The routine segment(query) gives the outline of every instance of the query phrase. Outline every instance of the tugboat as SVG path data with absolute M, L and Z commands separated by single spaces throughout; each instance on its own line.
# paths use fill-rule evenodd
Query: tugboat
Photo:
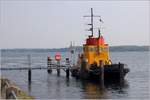
M 80 78 L 89 79 L 99 79 L 103 77 L 105 81 L 106 80 L 124 80 L 125 75 L 129 72 L 129 69 L 124 67 L 125 64 L 119 62 L 118 64 L 113 64 L 111 60 L 110 61 L 109 52 L 109 46 L 105 41 L 101 33 L 100 29 L 98 29 L 98 37 L 95 37 L 93 33 L 93 17 L 98 17 L 100 18 L 100 22 L 102 22 L 101 18 L 102 17 L 93 15 L 93 10 L 91 7 L 91 15 L 89 16 L 83 16 L 86 17 L 90 17 L 91 19 L 91 23 L 89 24 L 87 24 L 91 26 L 90 30 L 92 34 L 87 37 L 85 45 L 84 43 L 83 46 L 83 53 L 78 55 L 78 60 L 76 66 L 74 66 L 71 70 L 72 76 Z

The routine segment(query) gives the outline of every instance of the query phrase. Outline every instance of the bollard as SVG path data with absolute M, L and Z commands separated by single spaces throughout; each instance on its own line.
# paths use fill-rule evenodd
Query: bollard
M 100 60 L 100 83 L 102 88 L 104 88 L 104 64 L 102 60 Z
M 69 78 L 70 73 L 69 72 L 70 69 L 68 68 L 70 67 L 69 58 L 66 58 L 66 67 L 67 65 L 66 74 L 66 78 Z
M 49 58 L 51 57 L 47 57 L 47 71 L 48 73 L 52 73 L 52 68 L 51 67 L 52 63 L 52 59 Z
M 58 59 L 57 64 L 57 76 L 60 76 L 60 61 Z

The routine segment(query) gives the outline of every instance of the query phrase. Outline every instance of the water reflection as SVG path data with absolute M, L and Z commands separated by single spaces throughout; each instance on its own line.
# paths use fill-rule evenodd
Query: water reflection
M 85 93 L 84 98 L 86 98 L 93 99 L 106 97 L 105 96 L 106 91 L 103 85 L 102 87 L 100 84 L 92 82 L 86 81 L 82 81 L 82 83 L 83 89 Z
M 68 78 L 67 77 L 65 83 L 66 81 L 66 86 L 69 87 L 70 85 L 70 81 L 69 83 L 70 79 Z
M 30 94 L 32 87 L 30 82 L 28 82 L 28 88 L 29 94 Z
M 120 83 L 121 82 L 113 82 L 109 81 L 111 82 L 106 82 L 103 84 L 100 83 L 96 81 L 81 81 L 83 92 L 85 93 L 83 98 L 93 99 L 97 99 L 97 98 L 101 99 L 101 98 L 103 99 L 107 99 L 111 97 L 109 96 L 111 96 L 109 92 L 111 91 L 112 93 L 114 90 L 115 94 L 117 92 L 119 94 L 126 94 L 126 91 L 123 91 L 128 88 L 129 85 L 128 84 L 126 80 L 124 80 L 124 81 Z
M 129 87 L 128 81 L 126 80 L 121 81 L 123 82 L 113 81 L 108 81 L 106 82 L 105 80 L 105 86 L 106 88 L 110 88 L 114 90 L 123 90 Z
M 126 93 L 125 89 L 128 88 L 128 82 L 125 80 L 122 82 L 121 83 L 117 81 L 105 81 L 102 85 L 101 83 L 97 81 L 93 81 L 83 80 L 72 78 L 66 78 L 65 76 L 61 76 L 57 77 L 57 75 L 52 74 L 48 75 L 47 80 L 47 86 L 50 93 L 52 92 L 52 88 L 54 92 L 56 92 L 55 96 L 56 95 L 57 95 L 56 98 L 60 97 L 60 99 L 62 95 L 67 95 L 64 97 L 69 98 L 76 98 L 70 95 L 69 97 L 69 94 L 71 94 L 66 92 L 74 92 L 76 88 L 77 89 L 77 95 L 79 95 L 78 93 L 82 93 L 80 98 L 95 99 L 101 98 L 104 99 L 112 98 L 112 94 L 114 93 L 121 94 L 126 94 Z M 55 97 L 54 95 L 53 97 Z

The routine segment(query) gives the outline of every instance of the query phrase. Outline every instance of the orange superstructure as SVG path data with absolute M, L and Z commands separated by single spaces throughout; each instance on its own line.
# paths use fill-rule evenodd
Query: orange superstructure
M 86 40 L 86 44 L 83 45 L 83 54 L 85 58 L 86 59 L 87 59 L 89 65 L 93 64 L 97 64 L 99 67 L 99 64 L 100 60 L 104 62 L 105 66 L 107 63 L 107 65 L 111 64 L 111 62 L 109 56 L 109 45 L 105 43 L 103 36 L 98 36 L 100 37 L 95 38 L 97 37 L 90 37 L 87 39 Z

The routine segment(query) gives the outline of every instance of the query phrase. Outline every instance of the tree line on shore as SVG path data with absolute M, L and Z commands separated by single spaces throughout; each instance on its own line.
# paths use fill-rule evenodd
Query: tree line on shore
M 27 48 L 18 48 L 16 49 L 17 48 L 11 49 L 1 49 L 2 52 L 14 51 L 15 52 L 32 52 L 30 51 L 39 52 L 65 52 L 70 50 L 71 49 L 67 47 L 65 48 L 51 48 L 53 49 L 46 48 L 48 49 L 35 48 L 31 49 Z M 110 52 L 118 52 L 133 51 L 149 51 L 150 50 L 150 46 L 110 46 Z M 77 51 L 82 52 L 82 46 L 76 46 L 74 47 L 73 48 Z

